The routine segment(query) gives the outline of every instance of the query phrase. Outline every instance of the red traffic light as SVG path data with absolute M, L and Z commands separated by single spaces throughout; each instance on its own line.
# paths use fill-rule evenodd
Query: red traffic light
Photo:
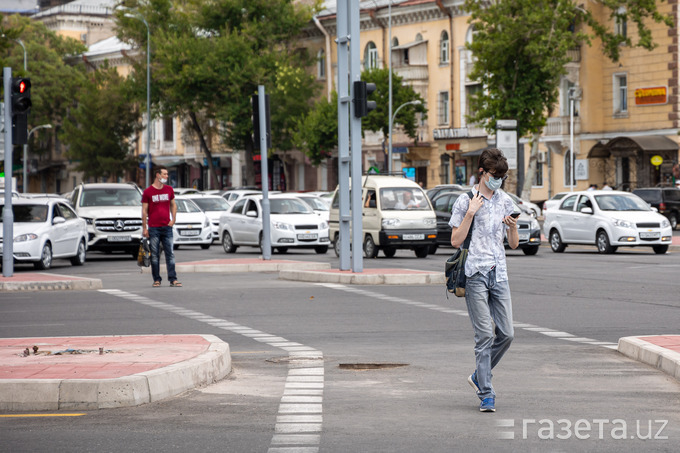
M 27 114 L 32 105 L 30 92 L 31 88 L 31 83 L 29 78 L 18 78 L 13 78 L 11 88 L 11 97 L 12 113 L 13 115 L 22 114 Z
M 18 87 L 18 91 L 21 95 L 22 94 L 25 92 L 26 88 L 26 82 L 23 80 L 21 80 Z

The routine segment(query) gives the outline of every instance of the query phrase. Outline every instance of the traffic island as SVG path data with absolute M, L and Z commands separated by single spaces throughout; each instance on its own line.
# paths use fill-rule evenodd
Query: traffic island
M 70 276 L 50 273 L 34 273 L 30 272 L 26 273 L 16 273 L 11 277 L 0 276 L 0 292 L 19 291 L 46 291 L 69 290 L 96 290 L 103 288 L 101 279 Z
M 653 336 L 647 336 L 625 337 L 619 339 L 618 347 L 618 351 L 626 356 L 655 367 L 663 371 L 678 380 L 680 380 L 680 335 L 657 335 Z
M 445 285 L 445 279 L 444 272 L 437 272 L 407 269 L 401 269 L 385 268 L 383 269 L 364 269 L 362 273 L 357 273 L 350 271 L 343 271 L 335 269 L 311 270 L 304 270 L 300 269 L 292 270 L 281 270 L 279 273 L 279 279 L 323 283 L 333 283 L 353 285 L 419 285 L 434 284 Z
M 269 260 L 265 260 L 261 258 L 233 258 L 231 259 L 218 259 L 178 263 L 175 266 L 177 273 L 233 273 L 256 272 L 277 272 L 288 269 L 330 269 L 330 263 L 275 259 Z M 143 268 L 143 273 L 151 274 L 151 267 Z M 160 265 L 160 273 L 166 273 L 167 271 L 164 265 Z
M 136 336 L 109 336 L 0 339 L 0 411 L 85 410 L 135 406 L 168 398 L 197 387 L 210 384 L 227 376 L 232 371 L 229 345 L 213 335 L 140 335 Z

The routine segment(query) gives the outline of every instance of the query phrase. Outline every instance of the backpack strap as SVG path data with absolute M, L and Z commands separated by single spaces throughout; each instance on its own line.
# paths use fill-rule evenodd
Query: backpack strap
M 474 222 L 474 216 L 473 219 L 471 223 L 465 240 L 461 247 L 461 248 L 465 249 L 469 249 L 469 246 L 471 241 L 472 233 Z M 471 201 L 474 196 L 472 192 L 473 191 L 468 191 L 466 195 L 467 195 Z

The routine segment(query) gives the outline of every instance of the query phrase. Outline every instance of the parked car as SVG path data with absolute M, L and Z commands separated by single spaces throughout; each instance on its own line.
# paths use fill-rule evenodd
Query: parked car
M 398 249 L 412 249 L 418 258 L 426 258 L 431 246 L 435 244 L 437 235 L 435 214 L 430 201 L 421 187 L 413 181 L 399 176 L 367 175 L 362 179 L 363 227 L 363 245 L 364 257 L 375 258 L 380 250 L 389 258 L 393 257 Z M 340 255 L 339 220 L 339 194 L 336 188 L 331 208 L 329 225 L 336 255 Z
M 678 219 L 680 219 L 680 189 L 676 188 L 641 188 L 633 190 L 633 193 L 640 197 L 662 214 L 668 218 L 672 229 L 678 229 Z
M 541 208 L 536 204 L 522 199 L 513 193 L 509 192 L 504 192 L 509 195 L 512 200 L 518 205 L 521 211 L 535 218 L 539 217 L 541 214 Z
M 213 235 L 213 240 L 219 239 L 219 225 L 221 216 L 228 211 L 231 204 L 224 199 L 223 197 L 215 195 L 192 194 L 183 196 L 183 197 L 191 200 L 209 217 L 212 227 Z
M 562 199 L 573 192 L 561 192 L 556 194 L 552 197 L 544 202 L 542 206 L 542 214 L 545 219 L 546 210 L 557 207 L 560 204 Z
M 313 248 L 318 255 L 326 253 L 330 244 L 329 236 L 328 223 L 320 218 L 307 204 L 294 196 L 287 194 L 275 194 L 269 197 L 270 211 L 270 232 L 272 248 L 280 253 L 286 253 L 290 247 L 301 248 Z M 239 246 L 262 247 L 263 236 L 262 207 L 262 195 L 247 195 L 236 202 L 227 213 L 221 217 L 219 233 L 225 253 L 234 253 Z
M 467 192 L 460 191 L 458 192 L 445 192 L 440 194 L 433 200 L 433 204 L 437 218 L 437 241 L 435 245 L 430 247 L 430 253 L 435 253 L 438 246 L 451 246 L 451 228 L 449 225 L 453 206 L 460 195 L 466 196 Z M 530 215 L 523 212 L 515 202 L 515 211 L 520 213 L 517 222 L 519 237 L 519 248 L 523 251 L 525 255 L 534 255 L 538 252 L 541 242 L 541 235 L 540 226 L 537 220 Z M 507 236 L 504 241 L 506 248 L 510 248 L 507 242 Z
M 575 192 L 564 197 L 559 207 L 547 210 L 544 222 L 544 235 L 548 237 L 552 251 L 560 253 L 570 244 L 580 244 L 595 245 L 600 253 L 614 253 L 619 246 L 649 246 L 658 254 L 666 253 L 672 239 L 672 231 L 668 219 L 652 209 L 643 199 L 632 193 L 607 190 Z
M 426 194 L 430 200 L 434 200 L 435 197 L 441 193 L 448 192 L 459 192 L 469 190 L 470 187 L 457 184 L 441 184 L 443 185 L 438 185 L 431 189 L 427 190 Z
M 199 189 L 176 187 L 178 188 L 173 188 L 173 190 L 176 196 L 179 195 L 184 195 L 200 193 Z
M 73 265 L 77 266 L 85 264 L 86 257 L 88 230 L 86 221 L 78 216 L 74 210 L 69 206 L 65 199 L 55 197 L 51 198 L 18 198 L 12 200 L 12 209 L 14 218 L 13 227 L 13 251 L 14 261 L 18 263 L 32 263 L 36 269 L 43 270 L 50 268 L 54 259 L 68 258 Z M 4 200 L 0 200 L 0 256 L 2 255 L 4 242 L 2 224 L 3 220 Z
M 231 189 L 233 190 L 228 190 L 223 193 L 222 196 L 225 200 L 229 202 L 233 205 L 237 201 L 247 195 L 257 195 L 263 193 L 259 190 L 245 189 Z
M 173 248 L 177 249 L 182 245 L 199 245 L 203 249 L 208 249 L 213 241 L 213 233 L 210 219 L 206 213 L 202 211 L 198 205 L 188 196 L 176 196 L 175 200 L 177 207 L 177 218 L 173 226 Z
M 142 235 L 141 201 L 142 193 L 140 188 L 132 183 L 94 183 L 92 184 L 80 184 L 71 192 L 69 200 L 76 213 L 87 222 L 88 234 L 88 250 L 95 250 L 108 252 L 121 251 L 128 253 L 136 260 L 139 245 Z
M 298 198 L 310 206 L 315 213 L 322 219 L 327 222 L 329 221 L 330 206 L 324 201 L 319 197 L 307 194 L 308 193 L 291 193 L 290 195 L 294 196 Z

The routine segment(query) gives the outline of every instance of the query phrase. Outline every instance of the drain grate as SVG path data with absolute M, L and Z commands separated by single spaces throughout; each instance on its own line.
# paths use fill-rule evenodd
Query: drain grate
M 337 366 L 341 369 L 356 370 L 372 370 L 394 368 L 407 366 L 410 364 L 402 363 L 342 363 Z

